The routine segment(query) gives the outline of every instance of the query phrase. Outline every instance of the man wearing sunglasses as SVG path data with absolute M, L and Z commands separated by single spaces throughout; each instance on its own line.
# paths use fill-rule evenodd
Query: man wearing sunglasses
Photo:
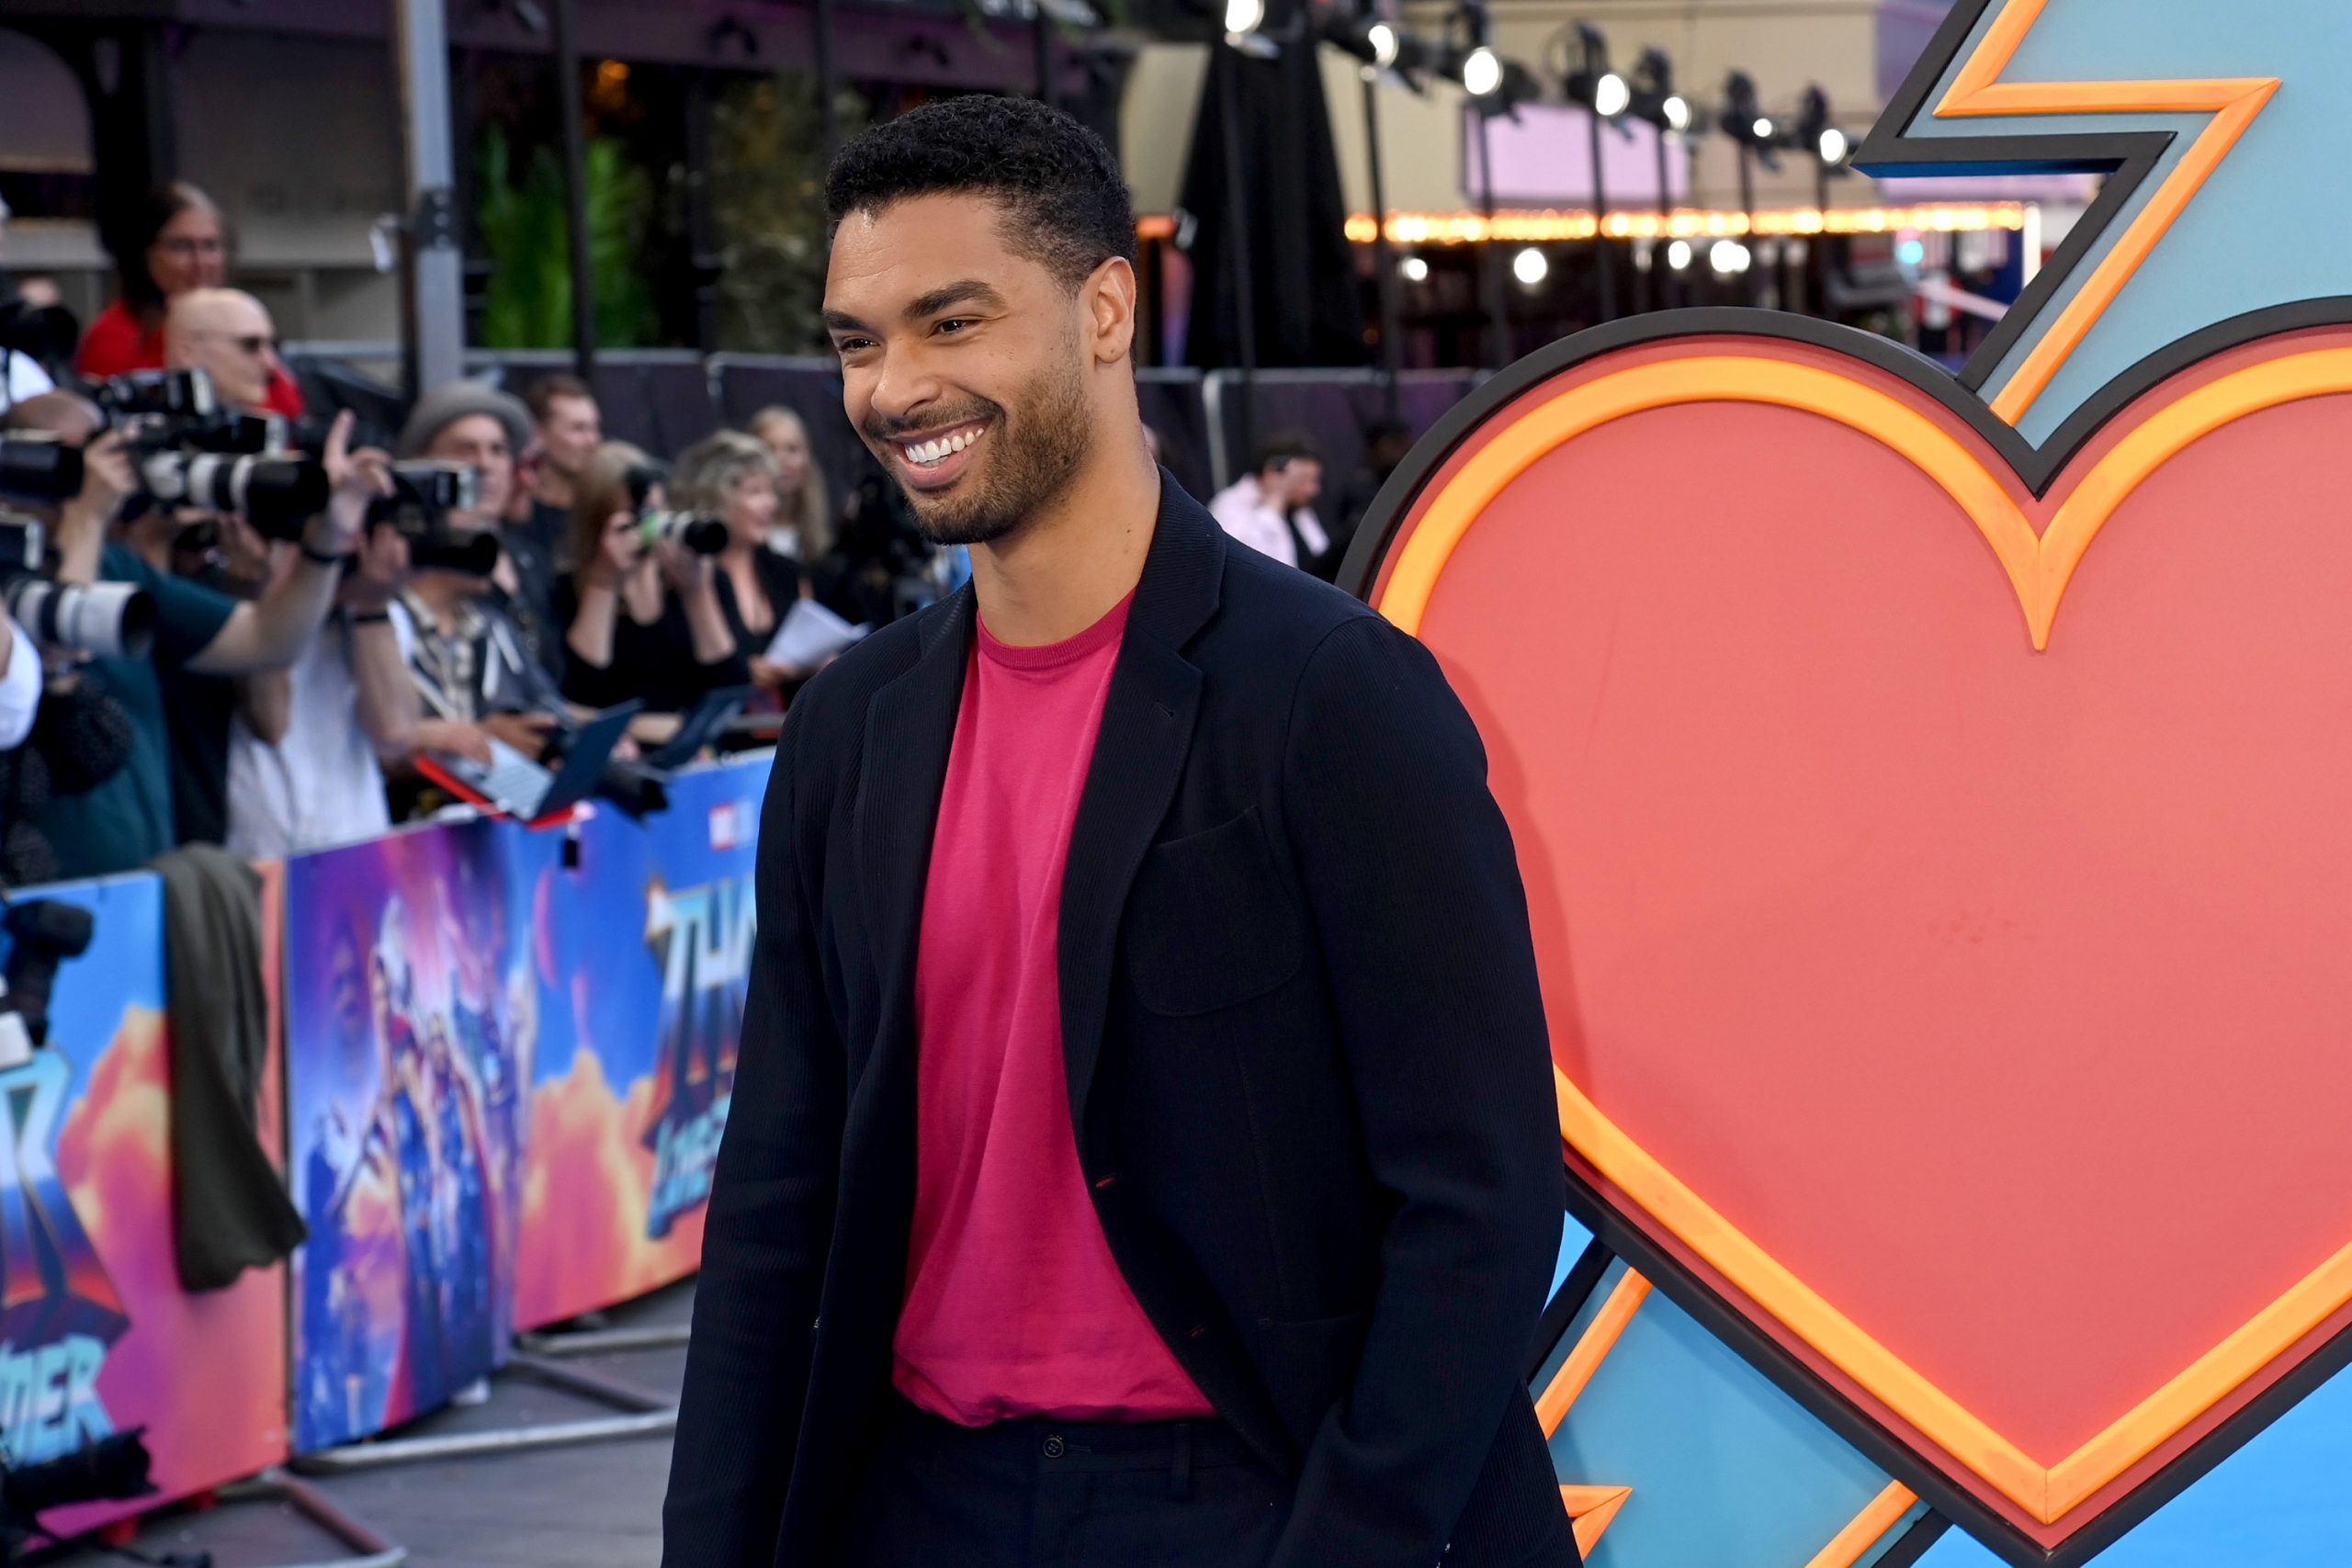
M 185 293 L 171 303 L 165 327 L 165 362 L 170 368 L 199 368 L 209 372 L 222 405 L 240 412 L 267 414 L 272 377 L 284 375 L 272 320 L 266 309 L 250 294 L 228 288 L 206 288 Z

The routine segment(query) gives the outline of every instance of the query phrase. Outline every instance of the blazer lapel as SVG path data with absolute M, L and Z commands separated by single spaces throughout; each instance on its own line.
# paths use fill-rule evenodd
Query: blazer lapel
M 1180 782 L 1196 721 L 1203 677 L 1182 650 L 1216 609 L 1222 582 L 1225 536 L 1215 521 L 1164 472 L 1155 535 L 1128 617 L 1068 852 L 1060 905 L 1057 965 L 1065 1064 L 1074 1126 L 1083 1150 L 1086 1104 L 1101 1048 L 1118 927 L 1130 887 Z
M 923 894 L 969 654 L 974 616 L 972 590 L 967 584 L 932 629 L 913 667 L 877 691 L 870 701 L 854 813 L 861 882 L 880 988 L 880 1020 L 869 1074 L 888 1057 L 912 1054 L 915 966 Z

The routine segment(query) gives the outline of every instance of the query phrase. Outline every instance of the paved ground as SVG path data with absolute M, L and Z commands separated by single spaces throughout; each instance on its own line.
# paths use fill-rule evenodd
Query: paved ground
M 512 1453 L 389 1465 L 311 1478 L 338 1506 L 408 1551 L 411 1568 L 654 1568 L 659 1557 L 659 1506 L 666 1480 L 670 1438 L 660 1436 Z M 281 1502 L 230 1502 L 203 1512 L 176 1511 L 150 1521 L 133 1544 L 147 1554 L 210 1552 L 214 1568 L 267 1568 L 334 1562 L 350 1553 Z M 402 1438 L 611 1416 L 613 1412 L 511 1371 L 494 1380 L 490 1403 L 477 1409 L 445 1411 L 401 1430 Z M 683 1371 L 683 1347 L 564 1359 L 564 1362 L 674 1401 Z M 684 1324 L 692 1302 L 688 1284 L 610 1314 L 614 1327 Z M 82 1550 L 48 1560 L 56 1568 L 118 1568 L 121 1560 Z

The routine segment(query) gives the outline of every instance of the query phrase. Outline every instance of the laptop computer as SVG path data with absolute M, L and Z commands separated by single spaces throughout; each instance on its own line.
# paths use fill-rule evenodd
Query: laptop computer
M 595 792 L 605 766 L 627 731 L 628 723 L 642 708 L 641 703 L 631 701 L 599 712 L 572 730 L 560 763 L 552 770 L 492 738 L 490 764 L 441 752 L 419 757 L 418 769 L 471 804 L 533 824 L 563 815 Z

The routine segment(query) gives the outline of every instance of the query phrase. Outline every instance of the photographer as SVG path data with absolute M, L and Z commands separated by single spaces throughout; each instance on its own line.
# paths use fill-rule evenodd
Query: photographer
M 423 719 L 422 700 L 409 668 L 415 643 L 413 621 L 397 599 L 410 574 L 408 542 L 394 526 L 370 525 L 336 595 L 336 609 L 287 672 L 287 709 L 282 734 L 274 740 L 241 722 L 232 736 L 229 761 L 229 849 L 250 859 L 277 858 L 380 834 L 390 827 L 384 767 L 406 762 L 417 745 Z M 362 453 L 354 461 L 381 462 L 379 454 Z
M 140 484 L 119 432 L 94 435 L 102 422 L 97 410 L 79 398 L 56 395 L 25 404 L 9 416 L 12 426 L 44 430 L 85 449 L 84 490 L 58 512 L 56 579 L 66 585 L 109 581 L 133 584 L 153 597 L 156 617 L 152 659 L 100 658 L 85 661 L 80 672 L 119 704 L 131 723 L 129 758 L 116 775 L 83 795 L 54 798 L 35 819 L 56 848 L 62 875 L 83 876 L 136 869 L 175 843 L 175 829 L 169 737 L 159 671 L 232 675 L 282 669 L 296 660 L 332 605 L 345 558 L 358 540 L 369 499 L 379 491 L 381 472 L 349 457 L 349 415 L 339 418 L 328 437 L 325 467 L 333 495 L 326 508 L 304 524 L 297 555 L 282 576 L 250 604 L 160 570 L 108 533 Z
M 443 566 L 415 568 L 397 601 L 413 635 L 408 671 L 423 707 L 413 739 L 413 750 L 447 752 L 488 762 L 493 738 L 527 757 L 540 758 L 566 712 L 562 694 L 515 613 L 517 599 L 495 581 L 502 573 L 513 581 L 511 551 L 502 548 L 495 571 L 488 574 Z M 419 403 L 401 438 L 401 454 L 470 467 L 477 476 L 476 504 L 449 512 L 441 525 L 454 536 L 491 535 L 511 544 L 495 521 L 514 484 L 513 446 L 527 432 L 527 418 L 510 397 L 464 381 L 438 389 Z M 398 793 L 404 808 L 417 793 L 414 779 L 401 779 Z
M 266 414 L 277 412 L 270 404 L 271 388 L 286 372 L 278 355 L 274 324 L 266 309 L 250 294 L 229 288 L 204 288 L 179 295 L 169 307 L 164 332 L 164 359 L 167 369 L 201 369 L 209 375 L 222 407 L 242 413 Z
M 565 694 L 594 708 L 639 699 L 650 713 L 684 712 L 709 690 L 749 683 L 750 671 L 718 596 L 712 554 L 690 548 L 688 520 L 665 513 L 662 484 L 649 478 L 652 467 L 643 452 L 623 442 L 600 446 L 577 481 L 572 516 L 574 572 L 558 600 L 559 614 L 568 626 Z
M 528 410 L 513 396 L 470 380 L 447 383 L 421 398 L 401 433 L 397 455 L 403 459 L 424 458 L 471 467 L 478 475 L 478 504 L 450 517 L 449 525 L 469 532 L 494 534 L 502 549 L 489 586 L 522 638 L 524 649 L 552 682 L 560 678 L 563 664 L 560 623 L 554 616 L 555 573 L 550 554 L 524 528 L 504 523 L 517 494 L 518 458 L 534 433 Z
M 809 671 L 771 661 L 763 655 L 795 603 L 807 593 L 794 559 L 767 545 L 780 509 L 779 466 L 769 446 L 752 436 L 722 430 L 695 444 L 679 456 L 672 484 L 682 507 L 724 520 L 728 544 L 716 559 L 716 584 L 723 615 L 738 647 L 746 654 L 752 682 L 764 691 L 780 693 L 806 679 Z

